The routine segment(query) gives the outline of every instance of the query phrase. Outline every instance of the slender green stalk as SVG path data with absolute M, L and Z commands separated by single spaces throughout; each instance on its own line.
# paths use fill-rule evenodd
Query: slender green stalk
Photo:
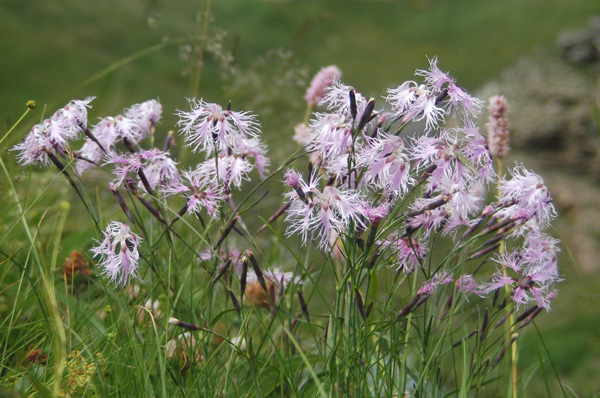
M 0 146 L 3 142 L 7 138 L 26 116 L 30 111 L 36 108 L 36 102 L 31 100 L 27 102 L 27 109 L 23 114 L 18 120 L 0 140 Z

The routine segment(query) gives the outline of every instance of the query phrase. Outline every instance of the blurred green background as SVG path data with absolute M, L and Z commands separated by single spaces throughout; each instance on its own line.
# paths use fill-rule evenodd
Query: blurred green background
M 549 0 L 309 1 L 279 1 L 213 0 L 210 4 L 210 22 L 205 24 L 206 1 L 170 0 L 81 0 L 43 1 L 3 0 L 0 4 L 0 88 L 0 116 L 2 136 L 21 115 L 26 101 L 34 98 L 40 106 L 11 137 L 6 148 L 17 142 L 41 116 L 45 105 L 50 114 L 71 99 L 97 95 L 89 119 L 118 114 L 124 107 L 156 97 L 164 106 L 164 119 L 157 133 L 162 138 L 169 129 L 174 129 L 176 108 L 187 109 L 186 97 L 197 95 L 211 102 L 233 101 L 233 108 L 250 110 L 259 114 L 275 165 L 295 149 L 290 140 L 293 126 L 302 120 L 305 105 L 301 97 L 311 77 L 321 67 L 335 63 L 343 72 L 343 80 L 365 94 L 379 99 L 386 89 L 413 78 L 414 69 L 428 67 L 427 57 L 438 56 L 442 70 L 450 71 L 467 90 L 487 92 L 520 58 L 541 52 L 557 58 L 556 39 L 561 31 L 582 28 L 594 14 L 600 14 L 599 0 Z M 533 155 L 531 162 L 540 165 L 554 196 L 562 198 L 558 209 L 567 213 L 559 222 L 555 234 L 565 241 L 560 265 L 565 278 L 551 312 L 538 318 L 540 329 L 565 387 L 584 397 L 600 391 L 600 325 L 596 311 L 598 297 L 597 229 L 585 235 L 591 241 L 588 254 L 570 246 L 579 227 L 574 211 L 584 214 L 586 208 L 598 208 L 594 193 L 599 180 L 589 175 L 581 183 L 588 194 L 585 204 L 569 198 L 579 193 L 569 186 L 552 184 L 570 176 L 552 174 L 554 169 Z M 526 331 L 519 360 L 524 375 L 537 361 L 537 337 Z M 62 257 L 80 246 L 80 223 L 73 221 L 67 228 L 74 236 L 65 238 Z M 539 371 L 530 378 L 531 397 L 546 395 Z M 202 33 L 206 25 L 208 37 L 205 43 L 200 85 L 195 84 Z M 597 69 L 579 66 L 574 68 L 595 82 Z M 551 71 L 538 84 L 555 84 Z M 14 156 L 1 152 L 15 171 Z M 535 120 L 523 115 L 536 129 Z M 514 92 L 501 92 L 511 98 Z M 578 174 L 575 161 L 572 172 Z

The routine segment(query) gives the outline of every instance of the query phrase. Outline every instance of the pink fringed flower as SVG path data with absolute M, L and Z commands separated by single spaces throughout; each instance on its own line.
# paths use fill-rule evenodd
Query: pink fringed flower
M 324 248 L 328 246 L 330 237 L 334 234 L 341 236 L 347 232 L 349 226 L 353 223 L 356 228 L 364 228 L 363 218 L 364 205 L 358 192 L 351 190 L 342 190 L 327 184 L 321 191 L 318 187 L 319 179 L 316 175 L 312 176 L 310 185 L 294 172 L 287 172 L 286 179 L 289 183 L 295 185 L 294 189 L 285 195 L 291 203 L 286 220 L 291 223 L 287 231 L 287 235 L 300 234 L 304 244 L 309 237 L 318 239 L 319 247 Z
M 415 122 L 425 120 L 427 130 L 437 129 L 440 121 L 444 121 L 445 111 L 436 105 L 436 95 L 429 90 L 425 85 L 419 85 L 413 81 L 407 81 L 395 89 L 389 89 L 386 99 L 392 107 L 393 111 L 392 119 L 402 119 L 403 122 L 413 121 Z
M 90 249 L 94 256 L 98 256 L 102 259 L 99 265 L 102 269 L 102 273 L 108 276 L 110 281 L 123 286 L 127 285 L 132 277 L 139 279 L 137 271 L 139 256 L 138 247 L 142 238 L 132 232 L 129 225 L 115 221 L 109 224 L 105 232 L 103 232 L 104 238 L 102 242 L 97 241 L 100 246 Z
M 538 175 L 526 169 L 522 166 L 517 166 L 509 171 L 512 176 L 511 180 L 502 179 L 499 184 L 500 204 L 508 206 L 499 213 L 505 216 L 511 216 L 522 210 L 526 210 L 532 212 L 535 216 L 540 226 L 545 227 L 556 216 L 556 212 L 552 202 L 548 188 L 544 184 L 543 179 Z
M 390 250 L 391 254 L 395 256 L 394 266 L 397 271 L 402 270 L 407 273 L 412 273 L 418 265 L 420 267 L 423 260 L 427 254 L 427 249 L 421 240 L 407 236 L 401 236 L 399 232 L 394 232 L 387 237 L 384 241 L 378 243 L 381 248 Z
M 246 112 L 238 112 L 227 109 L 223 109 L 221 105 L 206 102 L 201 99 L 198 101 L 191 99 L 189 101 L 192 109 L 190 112 L 178 111 L 177 114 L 180 118 L 178 124 L 185 135 L 186 146 L 191 147 L 194 152 L 203 151 L 210 155 L 215 150 L 226 150 L 230 148 L 235 148 L 237 141 L 241 139 L 257 138 L 260 133 L 260 126 L 255 116 Z
M 222 189 L 218 188 L 216 181 L 209 178 L 206 174 L 199 170 L 183 171 L 183 179 L 163 189 L 163 193 L 166 195 L 185 193 L 187 200 L 187 209 L 188 213 L 192 214 L 200 211 L 203 207 L 209 215 L 214 218 L 218 217 L 219 211 L 219 202 L 224 199 Z
M 482 101 L 470 95 L 460 86 L 456 82 L 454 78 L 447 73 L 441 71 L 437 65 L 437 57 L 433 57 L 430 61 L 430 70 L 417 70 L 416 75 L 423 76 L 428 84 L 435 93 L 441 93 L 446 89 L 449 99 L 446 105 L 452 115 L 459 112 L 468 117 L 474 117 L 478 115 L 483 104 Z
M 360 166 L 366 167 L 365 179 L 370 182 L 374 183 L 377 187 L 382 189 L 387 193 L 398 196 L 407 192 L 414 180 L 410 175 L 411 164 L 402 138 L 392 135 L 383 134 L 380 138 L 375 138 L 370 141 L 370 146 L 363 151 Z
M 146 137 L 152 129 L 161 119 L 163 107 L 157 100 L 149 100 L 142 103 L 133 105 L 125 111 L 125 117 L 133 121 L 135 128 L 139 133 L 141 138 Z

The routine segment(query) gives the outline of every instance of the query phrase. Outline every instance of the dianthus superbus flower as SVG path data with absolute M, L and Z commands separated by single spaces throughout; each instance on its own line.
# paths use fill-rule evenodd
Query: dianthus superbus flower
M 286 220 L 291 223 L 287 231 L 288 235 L 299 234 L 305 244 L 309 236 L 316 239 L 320 247 L 325 248 L 329 243 L 329 237 L 334 233 L 342 237 L 347 231 L 352 222 L 356 228 L 364 228 L 364 205 L 359 193 L 352 190 L 346 190 L 327 185 L 321 189 L 318 188 L 319 179 L 317 175 L 312 176 L 310 185 L 294 173 L 287 172 L 286 177 L 290 184 L 300 184 L 285 195 L 291 202 Z
M 540 226 L 544 227 L 557 215 L 551 199 L 549 191 L 545 185 L 543 179 L 538 175 L 526 169 L 522 166 L 517 166 L 509 171 L 512 177 L 508 180 L 503 178 L 498 185 L 500 203 L 508 207 L 501 211 L 501 215 L 510 216 L 522 210 L 526 210 L 532 212 L 538 221 Z
M 402 138 L 392 135 L 383 134 L 380 138 L 375 138 L 370 141 L 370 146 L 363 151 L 360 165 L 365 167 L 366 171 L 365 178 L 368 182 L 371 182 L 388 193 L 396 195 L 400 195 L 407 192 L 414 180 L 410 175 L 411 164 Z
M 103 233 L 104 237 L 101 243 L 98 240 L 99 246 L 90 249 L 94 256 L 99 256 L 101 260 L 98 266 L 102 268 L 102 273 L 108 276 L 110 281 L 123 286 L 127 285 L 132 277 L 139 279 L 137 271 L 139 256 L 138 248 L 141 238 L 131 231 L 130 227 L 126 224 L 119 222 L 113 221 Z
M 225 150 L 229 148 L 234 148 L 237 140 L 255 138 L 260 134 L 260 126 L 254 115 L 246 112 L 239 112 L 228 109 L 223 109 L 221 105 L 212 103 L 207 103 L 201 99 L 198 101 L 191 99 L 189 101 L 192 109 L 190 112 L 178 111 L 177 114 L 180 118 L 178 124 L 185 135 L 186 146 L 191 147 L 194 152 L 203 151 L 210 155 L 215 150 Z
M 419 240 L 406 235 L 402 235 L 396 231 L 391 234 L 384 240 L 378 243 L 381 249 L 389 249 L 391 255 L 395 257 L 393 264 L 394 268 L 398 271 L 401 270 L 407 273 L 412 273 L 416 267 L 421 266 L 422 262 L 427 254 L 427 249 L 422 241 Z
M 209 159 L 201 163 L 197 167 L 197 172 L 205 179 L 214 181 L 225 186 L 230 189 L 232 185 L 239 189 L 243 180 L 249 180 L 248 175 L 252 169 L 252 164 L 246 159 L 240 156 L 220 154 L 217 159 Z
M 46 151 L 55 152 L 55 144 L 50 136 L 49 129 L 52 122 L 48 119 L 42 123 L 34 126 L 22 142 L 14 146 L 11 150 L 20 152 L 17 156 L 18 161 L 21 165 L 38 164 L 45 166 L 49 165 L 51 163 Z
M 224 199 L 223 190 L 218 187 L 215 180 L 210 178 L 201 171 L 197 170 L 189 170 L 182 173 L 183 178 L 164 188 L 162 191 L 165 195 L 170 195 L 183 193 L 187 199 L 186 205 L 188 213 L 192 214 L 200 211 L 203 207 L 208 214 L 214 218 L 218 217 L 219 202 Z
M 447 103 L 450 113 L 455 114 L 459 112 L 466 116 L 472 117 L 477 116 L 481 109 L 482 105 L 482 101 L 470 95 L 460 86 L 456 82 L 454 78 L 447 73 L 441 71 L 437 65 L 437 57 L 433 57 L 430 61 L 430 70 L 417 70 L 416 75 L 423 76 L 428 84 L 435 93 L 441 93 L 445 88 L 449 99 Z
M 57 111 L 51 119 L 56 120 L 66 125 L 73 126 L 79 126 L 80 129 L 87 127 L 87 108 L 91 108 L 90 102 L 96 98 L 94 97 L 89 97 L 84 100 L 72 100 L 63 108 Z
M 429 90 L 425 85 L 419 85 L 413 81 L 407 81 L 395 89 L 389 89 L 386 99 L 392 107 L 393 112 L 392 119 L 402 119 L 403 122 L 425 120 L 426 124 L 426 130 L 436 129 L 440 121 L 444 121 L 445 111 L 436 105 L 436 95 Z
M 139 132 L 141 138 L 145 137 L 160 120 L 162 116 L 163 106 L 156 100 L 149 100 L 142 103 L 133 105 L 128 109 L 126 110 L 125 115 L 128 119 L 132 120 L 135 127 Z
M 498 270 L 485 290 L 489 292 L 504 286 L 512 286 L 511 299 L 519 306 L 526 304 L 531 301 L 535 301 L 538 306 L 549 309 L 549 301 L 547 297 L 550 292 L 550 288 L 553 283 L 559 280 L 558 273 L 556 266 L 556 259 L 544 264 L 540 264 L 530 263 L 521 250 L 508 253 L 504 253 L 496 257 L 495 261 L 505 269 L 504 273 Z

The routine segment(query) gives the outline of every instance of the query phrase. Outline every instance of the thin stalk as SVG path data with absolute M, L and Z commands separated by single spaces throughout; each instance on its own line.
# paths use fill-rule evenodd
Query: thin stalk
M 0 146 L 4 141 L 20 123 L 30 111 L 36 108 L 36 104 L 35 101 L 28 101 L 27 104 L 27 109 L 19 119 L 10 129 L 4 136 L 0 141 Z
M 518 398 L 518 391 L 517 387 L 518 377 L 518 357 L 517 340 L 511 346 L 511 368 L 512 390 L 512 398 Z M 506 324 L 506 337 L 505 341 L 509 343 L 511 338 L 514 321 L 514 314 L 511 310 L 511 306 L 507 305 L 506 308 L 506 312 L 508 316 L 508 321 Z M 498 183 L 497 185 L 498 195 L 500 194 L 499 187 L 499 183 L 502 175 L 503 167 L 502 157 L 497 159 L 498 171 Z M 501 253 L 506 250 L 504 240 L 500 240 L 499 252 Z M 512 289 L 507 285 L 505 285 L 505 291 L 509 297 Z M 507 276 L 506 266 L 504 267 L 502 272 L 505 277 Z

